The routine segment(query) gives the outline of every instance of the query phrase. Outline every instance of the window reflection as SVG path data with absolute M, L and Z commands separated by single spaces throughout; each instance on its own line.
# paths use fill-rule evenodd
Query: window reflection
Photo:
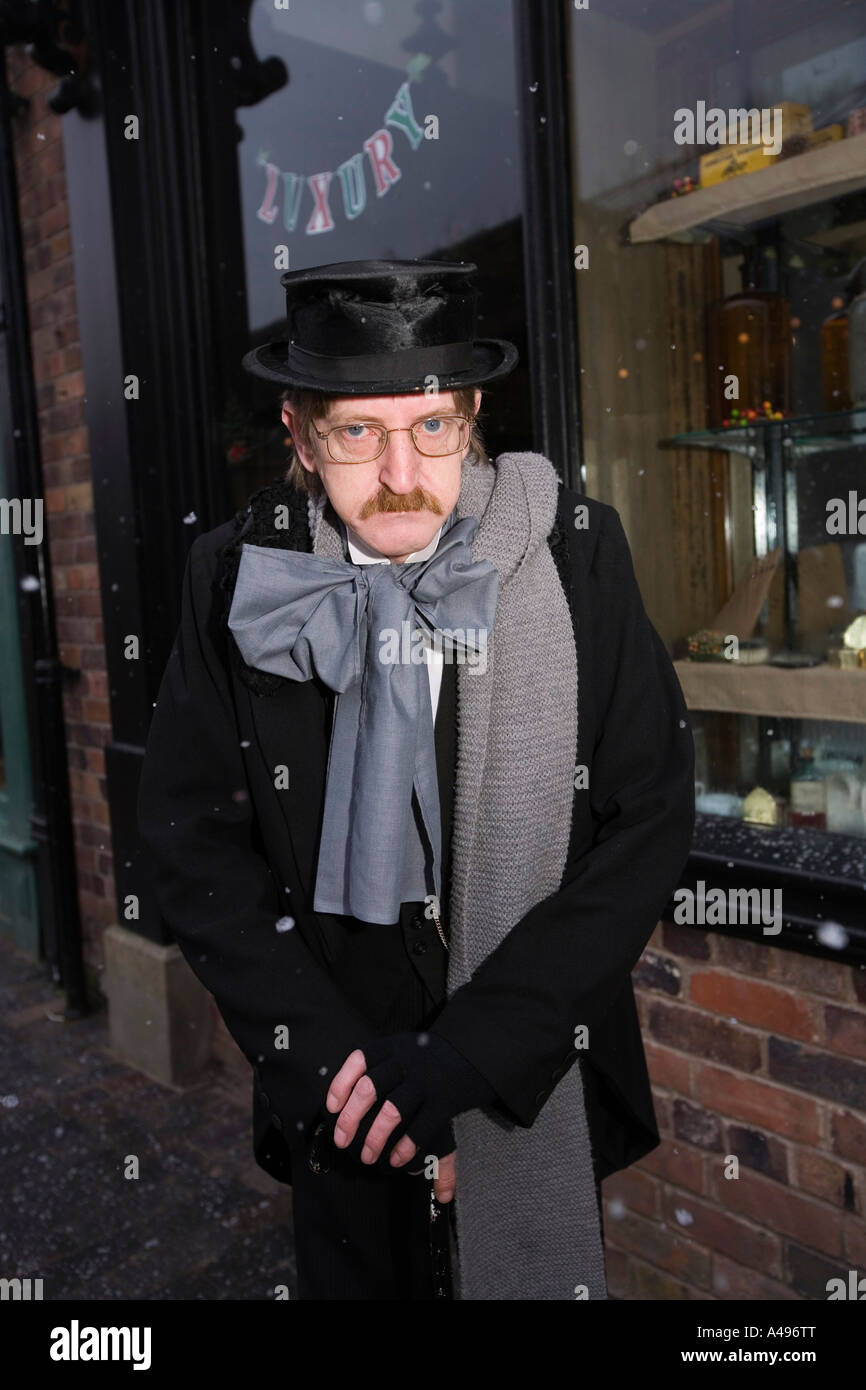
M 343 260 L 433 258 L 475 261 L 478 267 L 479 336 L 503 337 L 516 342 L 522 358 L 505 391 L 494 388 L 484 395 L 481 421 L 489 451 L 531 447 L 521 240 L 522 207 L 511 7 L 505 0 L 462 0 L 459 5 L 420 3 L 299 5 L 280 11 L 268 0 L 254 0 L 249 20 L 252 48 L 262 58 L 279 55 L 288 70 L 288 83 L 259 104 L 237 110 L 242 135 L 238 150 L 250 345 L 279 334 L 284 305 L 279 273 Z M 227 461 L 238 506 L 255 486 L 280 472 L 284 433 L 275 404 L 279 388 L 251 381 L 230 394 L 222 423 Z

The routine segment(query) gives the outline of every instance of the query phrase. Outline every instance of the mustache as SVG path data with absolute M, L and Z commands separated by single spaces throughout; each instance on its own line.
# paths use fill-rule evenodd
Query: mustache
M 429 510 L 437 515 L 443 515 L 443 508 L 435 497 L 417 485 L 409 494 L 395 494 L 384 486 L 366 502 L 359 513 L 359 519 L 363 520 L 378 513 L 388 513 L 402 511 Z

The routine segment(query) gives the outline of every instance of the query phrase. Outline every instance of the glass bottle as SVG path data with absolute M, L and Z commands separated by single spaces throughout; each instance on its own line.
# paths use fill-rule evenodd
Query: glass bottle
M 849 329 L 849 391 L 851 403 L 854 408 L 866 407 L 866 258 L 853 269 L 847 284 L 849 291 L 848 317 Z
M 848 308 L 844 307 L 830 314 L 821 325 L 821 351 L 823 398 L 824 410 L 828 412 L 848 410 L 852 407 L 849 386 L 849 327 Z
M 716 426 L 729 417 L 734 404 L 742 411 L 753 409 L 765 419 L 764 402 L 769 401 L 773 411 L 790 412 L 791 352 L 790 312 L 788 304 L 778 289 L 778 257 L 773 246 L 747 247 L 741 267 L 742 291 L 712 306 L 708 323 L 712 388 L 710 395 L 710 424 Z M 733 375 L 737 378 L 738 395 L 731 400 L 725 397 L 725 380 Z
M 813 745 L 801 742 L 798 747 L 798 752 L 791 780 L 790 797 L 790 825 L 795 826 L 807 826 L 819 829 L 826 829 L 826 794 L 825 779 L 815 770 L 815 751 Z

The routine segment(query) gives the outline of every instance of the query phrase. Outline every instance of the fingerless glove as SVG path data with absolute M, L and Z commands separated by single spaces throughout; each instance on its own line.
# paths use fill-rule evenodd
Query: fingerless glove
M 371 1109 L 377 1113 L 386 1099 L 400 1111 L 401 1121 L 386 1142 L 379 1160 L 387 1162 L 391 1149 L 405 1133 L 417 1146 L 417 1158 L 433 1154 L 441 1158 L 456 1148 L 451 1119 L 466 1110 L 488 1105 L 498 1097 L 495 1089 L 460 1052 L 435 1032 L 404 1032 L 377 1039 L 364 1045 L 367 1073 L 375 1086 L 377 1100 Z

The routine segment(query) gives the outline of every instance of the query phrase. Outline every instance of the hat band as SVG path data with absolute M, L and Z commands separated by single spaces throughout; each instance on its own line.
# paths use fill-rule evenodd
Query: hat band
M 335 383 L 359 383 L 380 380 L 384 386 L 396 380 L 404 381 L 411 378 L 469 370 L 473 367 L 472 343 L 466 341 L 402 349 L 379 353 L 344 356 L 330 356 L 313 352 L 289 343 L 288 348 L 288 366 L 322 380 Z

